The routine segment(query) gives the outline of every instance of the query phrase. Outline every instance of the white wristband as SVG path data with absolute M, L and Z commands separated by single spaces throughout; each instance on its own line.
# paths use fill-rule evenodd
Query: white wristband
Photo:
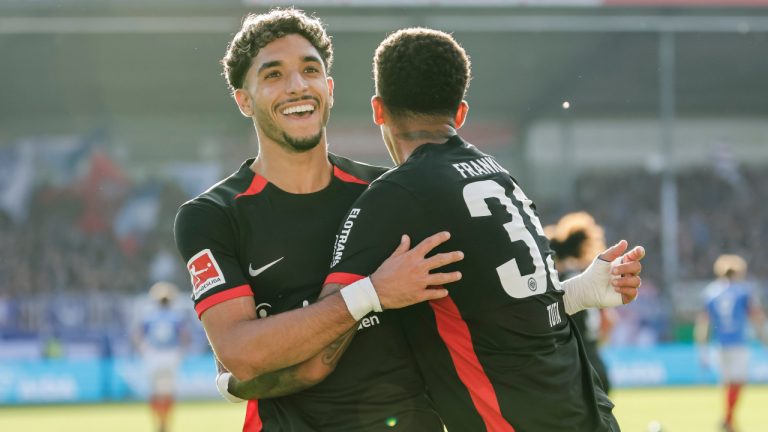
M 622 295 L 614 290 L 610 282 L 618 277 L 611 274 L 611 269 L 620 263 L 621 258 L 617 258 L 612 264 L 597 257 L 590 266 L 582 273 L 562 283 L 565 292 L 564 299 L 566 313 L 571 315 L 587 308 L 594 308 L 615 307 L 623 304 Z
M 359 320 L 372 311 L 381 313 L 382 309 L 378 296 L 372 283 L 369 276 L 344 287 L 340 291 L 343 298 L 350 313 L 355 320 Z
M 223 398 L 232 403 L 237 403 L 244 402 L 245 400 L 233 395 L 229 392 L 228 388 L 229 378 L 233 375 L 229 372 L 222 372 L 217 375 L 216 380 L 216 386 L 219 392 Z

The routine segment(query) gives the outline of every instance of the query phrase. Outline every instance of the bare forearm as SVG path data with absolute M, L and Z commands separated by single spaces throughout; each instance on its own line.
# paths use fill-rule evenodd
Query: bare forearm
M 262 375 L 248 381 L 240 381 L 235 376 L 230 377 L 228 389 L 231 394 L 240 398 L 249 400 L 269 398 L 283 396 L 297 392 L 309 387 L 315 383 L 303 381 L 299 378 L 298 373 L 300 365 L 296 365 L 280 370 Z
M 327 377 L 335 368 L 343 354 L 349 346 L 357 331 L 357 326 L 351 328 L 343 335 L 324 348 L 321 352 L 299 365 L 298 372 L 303 381 L 307 382 L 318 383 Z M 320 294 L 320 299 L 332 295 L 340 290 L 342 286 L 337 284 L 329 284 L 324 286 Z
M 333 371 L 341 356 L 349 345 L 356 332 L 356 327 L 353 327 L 338 339 L 327 346 L 319 353 L 302 363 L 277 371 L 265 374 L 245 382 L 237 380 L 234 376 L 230 378 L 229 387 L 230 393 L 243 399 L 256 399 L 282 396 L 300 391 L 319 383 Z M 324 287 L 319 296 L 320 300 L 332 295 L 340 290 L 341 286 L 336 284 L 329 284 Z
M 236 397 L 247 400 L 268 398 L 281 396 L 297 392 L 306 388 L 313 384 L 301 380 L 297 372 L 301 365 L 296 365 L 277 371 L 265 374 L 247 381 L 240 381 L 233 375 L 229 374 L 229 379 L 227 385 L 227 392 Z M 218 359 L 216 359 L 217 372 L 221 374 L 228 372 Z
M 242 399 L 260 399 L 276 397 L 296 393 L 319 383 L 333 371 L 342 354 L 349 345 L 354 335 L 356 329 L 351 329 L 346 334 L 329 345 L 318 354 L 304 362 L 281 370 L 265 374 L 244 382 L 239 380 L 233 376 L 230 379 L 228 388 L 230 393 Z
M 246 381 L 254 377 L 285 369 L 304 361 L 317 354 L 355 325 L 355 321 L 349 313 L 343 299 L 337 294 L 328 297 L 319 302 L 304 308 L 279 314 L 268 318 L 244 320 L 227 327 L 227 331 L 211 330 L 224 328 L 214 321 L 217 316 L 209 320 L 208 313 L 203 315 L 203 321 L 217 356 L 227 369 L 240 379 Z
M 705 313 L 701 313 L 697 316 L 694 328 L 694 339 L 696 343 L 700 344 L 706 344 L 708 339 L 709 323 L 709 317 Z

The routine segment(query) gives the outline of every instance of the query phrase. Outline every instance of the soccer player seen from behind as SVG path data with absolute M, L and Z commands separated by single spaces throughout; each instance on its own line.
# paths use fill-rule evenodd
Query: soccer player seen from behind
M 373 182 L 348 213 L 344 221 L 355 223 L 336 244 L 332 270 L 325 282 L 330 285 L 350 284 L 370 273 L 399 241 L 402 231 L 419 240 L 435 230 L 451 231 L 451 239 L 435 250 L 463 250 L 465 259 L 444 269 L 462 272 L 462 279 L 446 286 L 450 296 L 393 312 L 399 317 L 432 401 L 449 431 L 619 431 L 610 403 L 588 362 L 583 346 L 568 314 L 598 303 L 616 305 L 633 300 L 636 292 L 617 287 L 630 279 L 639 286 L 638 273 L 643 252 L 639 246 L 620 259 L 628 244 L 624 240 L 601 255 L 586 272 L 565 284 L 580 294 L 566 298 L 554 268 L 549 247 L 533 205 L 510 174 L 494 157 L 482 152 L 456 134 L 467 116 L 468 104 L 463 100 L 470 76 L 469 61 L 464 51 L 449 34 L 429 29 L 416 28 L 397 31 L 379 44 L 374 60 L 376 94 L 372 100 L 374 122 L 381 127 L 384 142 L 397 167 Z M 608 270 L 615 258 L 614 271 L 627 276 L 612 279 Z M 601 287 L 583 291 L 583 283 Z
M 758 298 L 752 291 L 746 281 L 747 267 L 746 261 L 740 256 L 727 254 L 717 257 L 713 269 L 717 279 L 706 288 L 704 295 L 704 307 L 697 317 L 695 329 L 696 340 L 700 347 L 701 361 L 708 366 L 708 361 L 705 348 L 709 338 L 709 331 L 711 327 L 713 338 L 719 345 L 721 379 L 724 387 L 726 399 L 726 409 L 722 427 L 725 432 L 734 431 L 734 412 L 742 387 L 747 381 L 749 354 L 747 332 L 750 320 L 758 337 L 764 344 L 768 344 L 768 336 L 765 332 L 765 316 Z

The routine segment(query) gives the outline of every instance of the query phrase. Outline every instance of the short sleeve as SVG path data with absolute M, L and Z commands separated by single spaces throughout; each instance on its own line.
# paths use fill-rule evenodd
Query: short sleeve
M 349 284 L 373 273 L 384 260 L 388 258 L 397 247 L 403 234 L 408 234 L 413 242 L 423 231 L 425 217 L 418 204 L 418 200 L 412 193 L 395 183 L 381 180 L 373 183 L 354 203 L 344 219 L 337 233 L 330 271 L 325 283 Z
M 198 317 L 206 310 L 214 305 L 233 298 L 254 295 L 241 269 L 236 255 L 237 241 L 233 228 L 225 213 L 216 207 L 202 203 L 188 203 L 180 208 L 175 220 L 174 231 L 177 248 L 185 263 L 189 272 L 192 286 L 192 297 Z

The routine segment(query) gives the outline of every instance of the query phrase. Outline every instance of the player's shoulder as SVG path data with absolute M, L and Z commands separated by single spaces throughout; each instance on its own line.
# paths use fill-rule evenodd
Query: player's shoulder
M 389 168 L 372 165 L 356 161 L 329 152 L 329 159 L 334 166 L 334 172 L 336 176 L 343 179 L 358 180 L 369 184 L 389 170 Z
M 746 281 L 740 281 L 738 282 L 734 282 L 734 288 L 738 293 L 739 296 L 743 297 L 747 297 L 747 298 L 755 296 L 757 292 L 754 286 L 750 282 Z
M 704 290 L 702 296 L 706 302 L 712 301 L 723 293 L 727 287 L 726 283 L 723 280 L 717 279 L 707 284 Z
M 182 204 L 178 209 L 176 218 L 177 222 L 190 217 L 186 215 L 218 214 L 222 214 L 231 210 L 233 202 L 237 196 L 248 192 L 253 186 L 254 180 L 258 177 L 249 168 L 253 160 L 249 159 L 243 163 L 238 170 L 213 185 L 205 191 Z

